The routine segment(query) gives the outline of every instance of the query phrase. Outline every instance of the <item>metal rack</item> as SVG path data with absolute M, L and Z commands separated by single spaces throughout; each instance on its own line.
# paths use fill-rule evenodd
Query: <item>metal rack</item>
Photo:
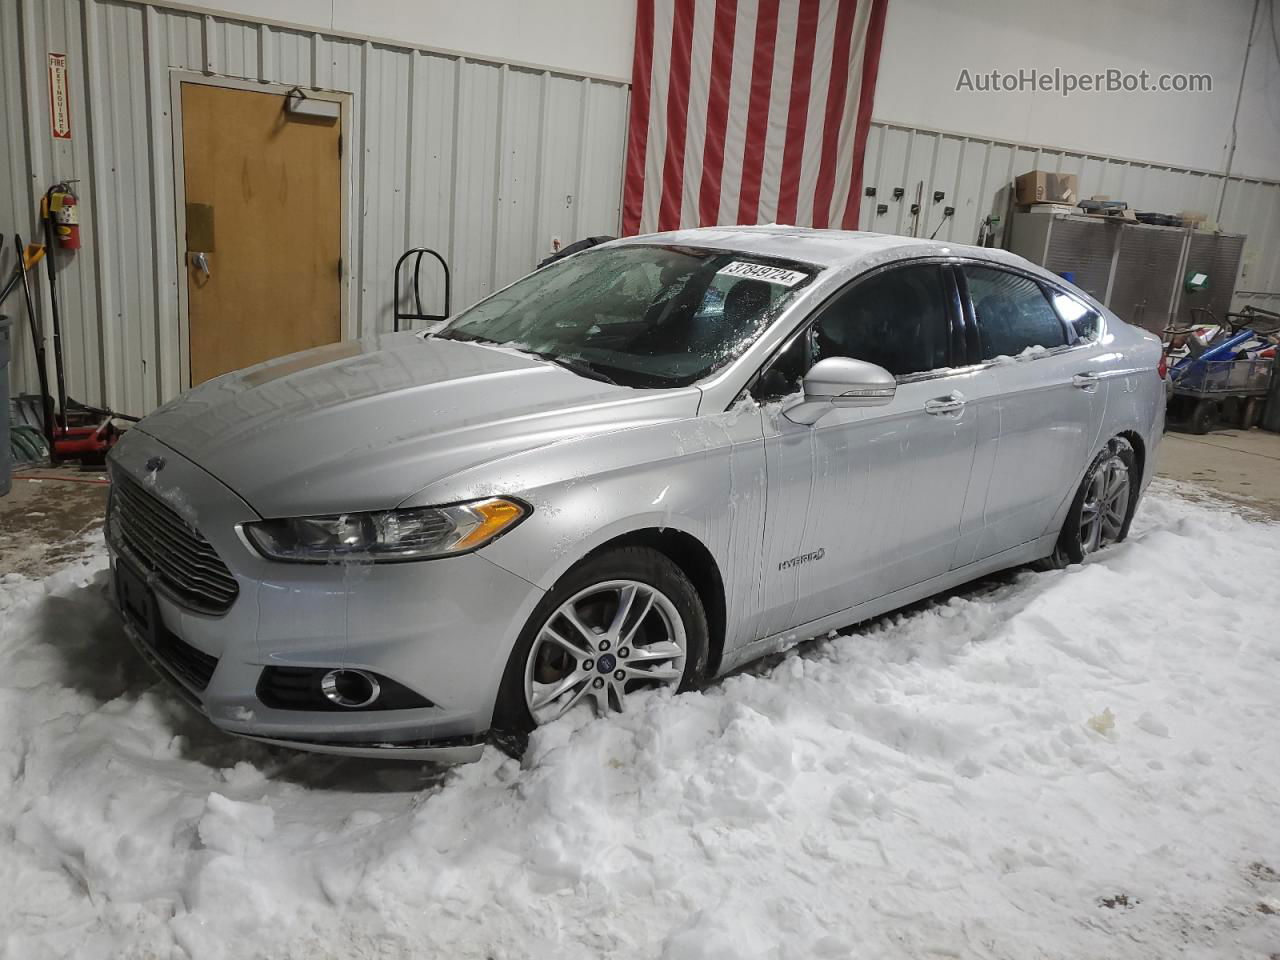
M 447 320 L 451 312 L 451 277 L 448 265 L 442 255 L 431 248 L 420 247 L 407 250 L 397 261 L 394 269 L 393 282 L 394 287 L 393 300 L 395 307 L 393 330 L 399 333 L 401 320 L 408 320 L 411 324 L 418 321 L 433 322 Z M 420 279 L 423 257 L 428 255 L 434 258 L 439 264 L 443 273 L 443 312 L 439 314 L 428 314 L 423 309 L 420 285 Z M 411 286 L 414 310 L 410 311 L 402 309 L 401 298 L 401 269 L 410 257 L 414 258 Z

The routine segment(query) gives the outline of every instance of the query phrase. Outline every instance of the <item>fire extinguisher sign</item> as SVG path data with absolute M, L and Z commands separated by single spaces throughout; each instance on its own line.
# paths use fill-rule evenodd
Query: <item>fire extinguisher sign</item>
M 53 138 L 63 140 L 72 139 L 67 76 L 67 55 L 60 53 L 48 53 L 48 61 L 51 119 L 51 131 Z

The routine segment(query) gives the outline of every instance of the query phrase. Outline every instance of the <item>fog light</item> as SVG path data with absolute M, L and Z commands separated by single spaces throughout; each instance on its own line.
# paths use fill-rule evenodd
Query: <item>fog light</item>
M 375 699 L 362 709 L 374 711 L 417 709 L 429 709 L 435 705 L 429 699 L 389 677 L 367 670 L 322 667 L 274 666 L 263 667 L 256 689 L 257 697 L 267 707 L 274 710 L 323 711 L 339 711 L 359 708 L 361 700 L 368 701 L 371 692 L 369 684 L 376 690 Z
M 338 706 L 352 709 L 367 708 L 376 701 L 380 693 L 379 683 L 373 676 L 360 670 L 344 669 L 336 669 L 325 673 L 321 681 L 321 689 L 325 697 Z

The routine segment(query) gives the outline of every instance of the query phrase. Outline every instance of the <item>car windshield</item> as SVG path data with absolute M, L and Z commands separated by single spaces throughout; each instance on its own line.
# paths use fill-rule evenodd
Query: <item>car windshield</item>
M 810 265 L 708 249 L 670 246 L 625 245 L 588 251 L 537 271 L 455 317 L 436 335 L 442 338 L 503 345 L 556 362 L 584 376 L 632 387 L 671 387 L 692 384 L 741 354 L 817 272 Z

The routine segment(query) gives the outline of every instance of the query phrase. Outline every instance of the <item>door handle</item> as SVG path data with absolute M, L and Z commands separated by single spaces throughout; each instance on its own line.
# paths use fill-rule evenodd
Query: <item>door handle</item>
M 1087 392 L 1092 392 L 1096 390 L 1100 382 L 1099 374 L 1088 372 L 1075 374 L 1072 378 L 1072 385 Z
M 965 405 L 965 399 L 956 392 L 946 397 L 931 399 L 925 402 L 924 409 L 926 413 L 937 416 L 959 414 Z
M 211 272 L 205 252 L 197 252 L 192 255 L 192 265 L 197 269 L 203 272 L 207 281 L 211 276 Z

